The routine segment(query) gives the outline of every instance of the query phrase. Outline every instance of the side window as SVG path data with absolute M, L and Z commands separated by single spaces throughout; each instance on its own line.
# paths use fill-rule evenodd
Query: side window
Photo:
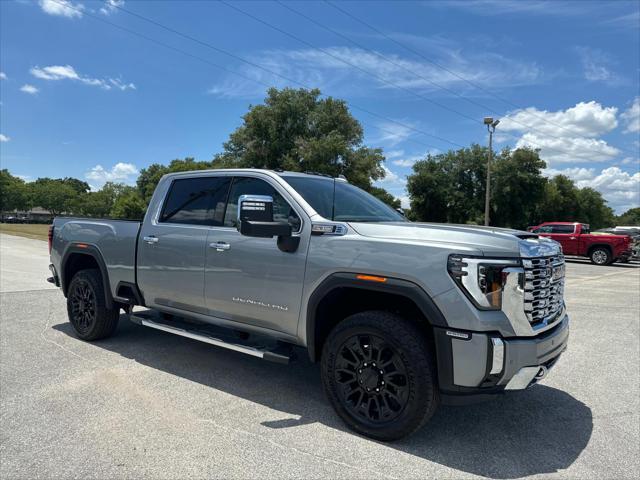
M 534 230 L 533 229 L 533 233 L 552 233 L 552 227 L 550 226 L 543 226 L 539 228 Z
M 263 195 L 268 195 L 272 197 L 274 202 L 273 207 L 274 221 L 283 222 L 288 222 L 292 227 L 293 231 L 298 231 L 301 226 L 301 220 L 293 209 L 283 197 L 270 185 L 266 182 L 260 179 L 248 177 L 235 177 L 231 189 L 224 218 L 224 226 L 237 227 L 237 211 L 239 196 L 248 194 Z
M 196 177 L 198 178 L 181 179 L 175 180 L 170 187 L 159 221 L 164 222 L 197 225 L 221 226 L 230 182 L 230 177 Z
M 570 234 L 574 233 L 575 227 L 572 225 L 553 225 L 552 228 L 552 232 L 550 233 L 559 234 Z

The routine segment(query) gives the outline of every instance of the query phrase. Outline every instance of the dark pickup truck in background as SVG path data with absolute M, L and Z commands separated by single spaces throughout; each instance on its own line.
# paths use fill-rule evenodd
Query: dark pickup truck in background
M 595 265 L 607 265 L 617 261 L 628 262 L 632 255 L 632 240 L 628 235 L 616 234 L 595 234 L 591 232 L 588 224 L 572 222 L 546 222 L 537 226 L 531 227 L 528 230 L 541 236 L 550 238 L 561 243 L 564 255 L 570 255 L 588 257 Z

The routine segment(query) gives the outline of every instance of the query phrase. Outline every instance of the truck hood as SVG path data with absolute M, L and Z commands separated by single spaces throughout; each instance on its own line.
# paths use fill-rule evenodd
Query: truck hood
M 349 225 L 359 234 L 368 237 L 401 241 L 449 245 L 453 248 L 457 246 L 466 250 L 479 250 L 483 255 L 532 256 L 552 255 L 560 252 L 559 244 L 554 241 L 529 232 L 505 228 L 464 225 L 429 223 L 400 222 L 376 223 L 350 222 Z

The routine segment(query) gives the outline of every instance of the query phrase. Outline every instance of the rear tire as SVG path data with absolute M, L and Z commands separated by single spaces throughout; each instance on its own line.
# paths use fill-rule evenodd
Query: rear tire
M 321 364 L 321 373 L 324 390 L 335 410 L 349 428 L 363 435 L 382 441 L 392 441 L 408 436 L 422 427 L 431 417 L 439 405 L 439 395 L 435 373 L 435 364 L 424 335 L 414 324 L 394 314 L 381 311 L 368 311 L 349 316 L 332 330 L 324 345 Z
M 612 263 L 612 258 L 611 254 L 607 248 L 601 247 L 596 247 L 591 251 L 590 256 L 591 262 L 596 265 L 607 265 Z
M 107 308 L 101 272 L 96 269 L 87 269 L 76 272 L 68 287 L 67 305 L 68 317 L 78 336 L 81 340 L 92 341 L 108 337 L 113 334 L 118 324 L 119 316 L 119 308 Z

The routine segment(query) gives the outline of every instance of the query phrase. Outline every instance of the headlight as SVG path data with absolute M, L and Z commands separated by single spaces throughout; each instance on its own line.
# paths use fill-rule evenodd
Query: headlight
M 448 260 L 448 270 L 453 279 L 474 304 L 480 309 L 489 310 L 500 310 L 502 306 L 502 294 L 509 268 L 520 266 L 519 260 L 509 259 L 475 258 L 451 255 Z

